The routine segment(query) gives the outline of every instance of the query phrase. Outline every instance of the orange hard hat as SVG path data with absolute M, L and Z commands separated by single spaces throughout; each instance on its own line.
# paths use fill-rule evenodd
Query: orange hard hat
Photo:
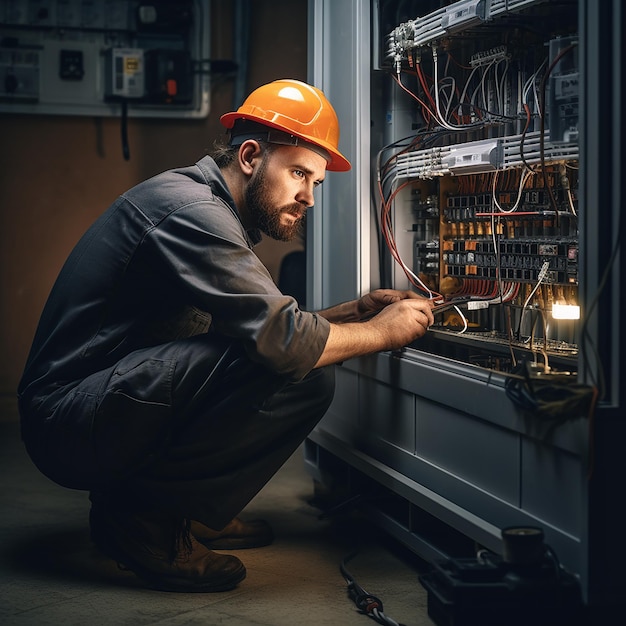
M 248 120 L 283 132 L 323 150 L 328 160 L 327 169 L 331 171 L 347 171 L 351 169 L 351 163 L 338 151 L 339 137 L 339 125 L 337 116 L 332 106 L 321 90 L 306 83 L 291 79 L 281 79 L 261 86 L 250 94 L 236 112 L 227 113 L 221 116 L 220 121 L 227 129 L 232 129 L 237 120 Z

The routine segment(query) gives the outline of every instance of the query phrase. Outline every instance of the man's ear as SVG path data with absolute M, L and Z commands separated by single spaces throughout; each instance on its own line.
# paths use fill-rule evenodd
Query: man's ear
M 255 164 L 255 160 L 261 157 L 262 151 L 258 142 L 254 140 L 250 139 L 243 142 L 240 147 L 238 153 L 239 165 L 243 173 L 249 176 L 251 176 L 254 170 Z

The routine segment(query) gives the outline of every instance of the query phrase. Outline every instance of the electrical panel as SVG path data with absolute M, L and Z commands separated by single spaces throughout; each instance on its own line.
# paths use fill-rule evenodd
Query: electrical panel
M 209 32 L 210 0 L 0 0 L 0 112 L 76 115 L 119 115 L 122 107 L 132 116 L 201 118 L 209 113 Z
M 578 51 L 576 2 L 554 4 L 535 0 L 464 0 L 442 7 L 440 2 L 413 3 L 421 14 L 395 25 L 388 22 L 398 2 L 380 1 L 381 28 L 389 27 L 378 39 L 383 101 L 372 106 L 384 112 L 386 127 L 379 134 L 378 170 L 379 232 L 388 264 L 382 263 L 380 284 L 398 288 L 411 288 L 438 302 L 435 327 L 416 348 L 510 374 L 520 362 L 531 361 L 540 373 L 577 372 L 578 261 Z
M 409 289 L 435 301 L 435 323 L 422 338 L 403 348 L 348 360 L 336 368 L 336 395 L 327 413 L 305 441 L 305 461 L 324 501 L 358 503 L 372 521 L 429 562 L 474 555 L 476 545 L 501 554 L 503 528 L 540 527 L 559 562 L 579 579 L 585 602 L 597 606 L 623 601 L 624 551 L 605 538 L 619 535 L 621 516 L 614 513 L 623 475 L 624 391 L 623 274 L 620 254 L 623 177 L 622 144 L 624 14 L 620 0 L 458 0 L 311 0 L 311 81 L 325 90 L 341 122 L 341 149 L 354 163 L 351 173 L 327 176 L 308 221 L 309 303 L 317 309 L 352 299 L 379 287 Z

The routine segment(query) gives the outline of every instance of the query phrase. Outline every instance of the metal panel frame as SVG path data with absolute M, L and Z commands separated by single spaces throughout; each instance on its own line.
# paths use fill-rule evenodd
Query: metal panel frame
M 369 73 L 370 41 L 369 5 L 357 0 L 312 0 L 309 4 L 309 81 L 323 90 L 337 112 L 341 129 L 340 149 L 352 163 L 352 170 L 347 173 L 329 173 L 319 191 L 314 210 L 307 215 L 308 265 L 311 269 L 306 301 L 315 309 L 321 309 L 356 297 L 369 290 L 369 248 L 360 244 L 370 240 L 369 219 L 369 173 L 370 77 Z

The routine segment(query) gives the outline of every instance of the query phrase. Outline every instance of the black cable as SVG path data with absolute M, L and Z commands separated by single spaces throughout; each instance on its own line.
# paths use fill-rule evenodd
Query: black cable
M 387 626 L 405 626 L 384 614 L 382 601 L 377 597 L 369 593 L 360 586 L 346 568 L 346 563 L 355 557 L 357 553 L 353 553 L 343 559 L 340 565 L 340 570 L 347 584 L 347 592 L 349 597 L 354 603 L 358 610 L 380 624 Z
M 123 99 L 121 103 L 121 134 L 122 150 L 124 158 L 127 162 L 130 158 L 130 153 L 128 139 L 128 105 L 127 100 Z
M 505 392 L 508 398 L 519 408 L 528 415 L 544 422 L 549 425 L 547 434 L 551 434 L 557 426 L 569 420 L 585 416 L 591 417 L 597 398 L 597 389 L 592 386 L 567 380 L 559 380 L 558 375 L 533 376 L 531 363 L 523 360 L 518 365 L 507 377 L 505 383 Z
M 545 109 L 546 105 L 546 95 L 548 79 L 554 69 L 563 56 L 573 50 L 579 44 L 576 42 L 562 49 L 553 60 L 541 80 L 539 92 L 540 94 L 540 134 L 539 138 L 540 142 L 540 160 L 544 185 L 548 192 L 549 197 L 555 213 L 555 225 L 558 226 L 559 222 L 559 214 L 555 196 L 551 186 L 548 182 L 545 158 L 545 122 L 547 114 Z

